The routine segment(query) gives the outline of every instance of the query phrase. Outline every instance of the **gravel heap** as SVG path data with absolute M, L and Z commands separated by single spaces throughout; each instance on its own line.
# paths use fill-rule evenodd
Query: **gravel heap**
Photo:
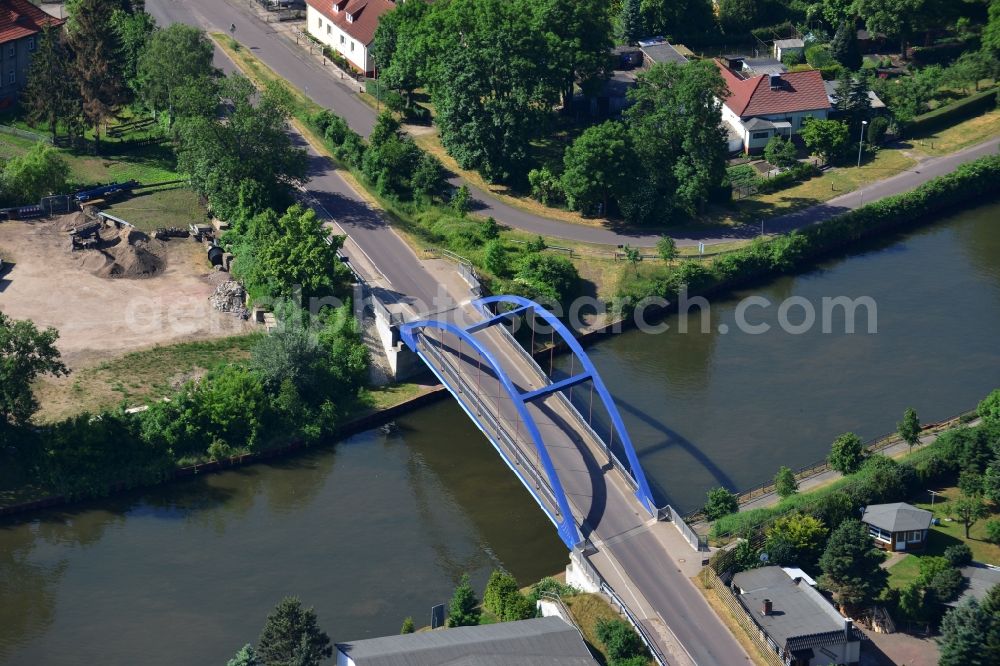
M 213 295 L 208 298 L 213 307 L 223 312 L 231 313 L 239 316 L 245 320 L 249 318 L 251 312 L 245 307 L 246 299 L 246 292 L 242 285 L 238 282 L 233 280 L 228 280 L 218 285 Z

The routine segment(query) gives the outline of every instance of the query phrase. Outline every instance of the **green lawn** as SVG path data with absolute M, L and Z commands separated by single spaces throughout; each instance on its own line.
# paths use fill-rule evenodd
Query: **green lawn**
M 152 190 L 142 190 L 130 197 L 103 207 L 106 211 L 131 223 L 141 230 L 149 232 L 159 227 L 176 227 L 185 228 L 192 223 L 206 223 L 208 217 L 197 193 L 189 187 L 171 187 Z
M 256 333 L 248 335 L 162 346 L 130 353 L 122 357 L 77 370 L 67 377 L 55 380 L 47 379 L 36 384 L 36 395 L 43 406 L 36 418 L 39 422 L 51 422 L 77 414 L 84 409 L 95 411 L 112 408 L 124 402 L 131 406 L 141 405 L 171 395 L 187 380 L 199 377 L 209 370 L 223 363 L 242 360 L 249 357 L 250 349 L 262 334 Z
M 926 556 L 941 556 L 948 546 L 964 542 L 971 548 L 975 561 L 1000 566 L 1000 546 L 985 541 L 985 525 L 987 520 L 1000 518 L 1000 509 L 993 507 L 992 515 L 973 524 L 970 531 L 970 538 L 966 539 L 964 525 L 958 521 L 949 519 L 948 502 L 960 494 L 955 486 L 937 490 L 944 495 L 936 499 L 933 508 L 929 501 L 914 503 L 917 507 L 932 511 L 941 524 L 931 526 L 927 547 L 923 552 L 907 555 L 889 569 L 889 586 L 899 589 L 914 581 L 919 573 L 919 558 Z

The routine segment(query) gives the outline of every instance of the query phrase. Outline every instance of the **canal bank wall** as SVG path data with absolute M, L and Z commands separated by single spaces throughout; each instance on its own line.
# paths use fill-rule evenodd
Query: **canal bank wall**
M 337 443 L 347 438 L 389 423 L 397 417 L 446 398 L 448 394 L 442 385 L 432 385 L 418 395 L 391 406 L 370 412 L 350 420 L 335 430 L 328 443 L 317 445 L 308 445 L 301 441 L 292 441 L 285 445 L 264 450 L 197 464 L 179 467 L 166 474 L 155 484 L 130 485 L 123 483 L 113 485 L 108 490 L 108 494 L 114 494 L 138 488 L 155 486 L 204 474 L 209 474 L 292 455 L 307 450 L 317 450 Z M 0 507 L 0 518 L 27 513 L 33 511 L 81 502 L 92 498 L 73 498 L 62 495 L 53 495 L 39 499 Z

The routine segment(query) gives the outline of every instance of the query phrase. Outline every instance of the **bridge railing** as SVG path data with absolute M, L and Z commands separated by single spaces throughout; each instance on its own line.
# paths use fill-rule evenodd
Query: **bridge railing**
M 658 510 L 658 518 L 661 520 L 668 520 L 674 524 L 691 547 L 697 551 L 704 551 L 708 550 L 708 541 L 706 536 L 700 535 L 691 528 L 680 513 L 675 510 L 670 504 Z
M 425 333 L 418 338 L 423 341 L 423 349 L 436 360 L 439 367 L 453 379 L 459 392 L 468 397 L 479 416 L 487 420 L 491 428 L 501 441 L 496 443 L 503 448 L 519 467 L 527 471 L 536 488 L 542 491 L 555 513 L 559 513 L 558 504 L 553 490 L 545 477 L 518 447 L 516 437 L 511 434 L 498 417 L 494 415 L 479 393 L 452 363 L 435 345 L 428 342 L 429 338 Z
M 554 393 L 572 415 L 579 423 L 587 434 L 602 447 L 609 459 L 622 475 L 633 490 L 638 490 L 638 485 L 630 472 L 604 440 L 583 417 L 569 398 L 561 390 Z M 544 386 L 551 382 L 550 378 L 541 367 L 531 353 L 526 350 L 506 326 L 501 325 L 502 334 L 507 338 L 525 360 Z
M 654 659 L 659 666 L 667 666 L 668 662 L 653 637 L 635 614 L 587 558 L 578 549 L 572 562 L 581 568 L 583 574 L 587 578 L 606 595 L 611 599 L 613 605 L 619 609 L 636 631 Z

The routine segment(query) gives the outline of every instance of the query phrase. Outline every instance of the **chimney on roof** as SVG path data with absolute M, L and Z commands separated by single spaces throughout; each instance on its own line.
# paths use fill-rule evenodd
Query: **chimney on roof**
M 851 641 L 853 632 L 853 620 L 845 618 L 844 625 L 844 631 L 846 641 Z
M 801 582 L 803 577 L 797 576 L 792 579 L 795 585 L 799 585 Z
M 771 90 L 776 90 L 780 88 L 782 84 L 782 79 L 780 73 L 772 73 L 769 75 L 770 81 L 770 86 Z
M 762 615 L 767 616 L 771 614 L 773 609 L 772 601 L 768 598 L 764 598 L 762 604 Z

